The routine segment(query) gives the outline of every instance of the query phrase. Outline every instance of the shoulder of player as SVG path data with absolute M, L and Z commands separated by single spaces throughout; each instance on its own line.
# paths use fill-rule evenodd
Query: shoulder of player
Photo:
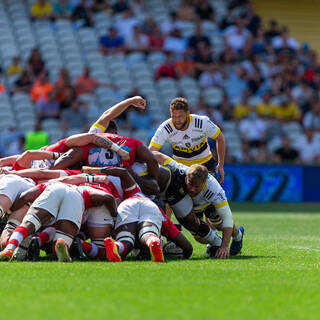
M 205 129 L 207 127 L 207 123 L 210 121 L 211 121 L 208 116 L 197 115 L 195 114 L 191 114 L 190 116 L 191 120 L 190 122 L 191 126 L 197 129 Z
M 169 134 L 173 133 L 174 129 L 173 122 L 172 124 L 172 119 L 170 119 L 172 118 L 168 119 L 163 122 L 159 125 L 159 129 L 157 130 L 161 130 L 168 134 Z
M 202 192 L 201 196 L 207 200 L 210 201 L 218 191 L 222 188 L 219 184 L 217 180 L 213 177 L 209 175 L 207 180 L 206 185 L 203 191 Z

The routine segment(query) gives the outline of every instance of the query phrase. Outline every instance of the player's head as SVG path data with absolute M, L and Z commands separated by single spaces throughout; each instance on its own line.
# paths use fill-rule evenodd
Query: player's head
M 184 130 L 188 127 L 189 123 L 189 117 L 190 113 L 187 99 L 186 99 L 182 97 L 178 97 L 174 99 L 173 99 L 170 104 L 170 113 L 172 120 L 173 123 L 176 129 L 180 130 Z
M 193 197 L 200 193 L 200 192 L 203 188 L 208 176 L 208 170 L 205 166 L 197 164 L 193 164 L 195 165 L 191 165 L 187 172 L 186 181 L 188 193 L 191 197 Z
M 110 133 L 117 134 L 118 132 L 118 126 L 115 120 L 110 120 L 109 124 L 105 131 L 106 133 Z

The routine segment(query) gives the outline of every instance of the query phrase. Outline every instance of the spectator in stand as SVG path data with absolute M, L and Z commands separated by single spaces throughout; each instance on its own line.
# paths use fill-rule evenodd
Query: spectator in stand
M 149 36 L 149 44 L 148 42 L 149 50 L 152 51 L 162 51 L 163 49 L 164 42 L 164 38 L 158 25 L 154 25 L 151 32 Z
M 269 29 L 265 31 L 264 35 L 265 35 L 266 40 L 271 43 L 273 38 L 278 36 L 280 35 L 280 31 L 278 27 L 278 23 L 274 20 L 270 20 L 269 23 Z
M 38 78 L 35 82 L 31 90 L 31 95 L 30 93 L 31 100 L 35 103 L 37 103 L 42 100 L 43 101 L 47 101 L 48 99 L 49 94 L 54 88 L 54 86 L 49 82 L 48 75 L 46 71 L 42 71 L 44 72 L 41 72 Z
M 170 18 L 164 21 L 161 25 L 161 30 L 164 35 L 170 35 L 173 30 L 177 29 L 181 31 L 183 27 L 183 22 L 178 19 L 177 14 L 176 12 L 171 12 L 170 14 Z
M 32 4 L 31 11 L 31 19 L 34 20 L 48 20 L 52 18 L 53 16 L 53 10 L 52 6 L 50 2 L 46 0 L 37 0 Z
M 309 164 L 317 162 L 319 162 L 320 158 L 320 146 L 319 141 L 315 138 L 314 131 L 313 129 L 306 129 L 305 132 L 305 136 L 303 136 L 298 140 L 296 144 L 299 151 L 301 160 L 305 164 Z
M 73 8 L 71 4 L 70 4 L 68 0 L 59 0 L 55 2 L 53 8 L 53 14 L 56 19 L 71 19 L 71 17 L 73 13 Z
M 102 36 L 100 39 L 100 50 L 104 55 L 109 54 L 123 52 L 125 48 L 124 43 L 124 38 L 118 34 L 117 30 L 113 27 L 110 27 L 107 35 Z
M 87 0 L 81 0 L 80 4 L 74 8 L 74 10 L 72 16 L 72 20 L 82 27 L 92 27 L 93 25 L 93 19 L 92 21 L 93 14 L 91 9 L 88 5 L 86 1 Z
M 128 9 L 129 9 L 129 6 L 126 0 L 118 0 L 117 2 L 113 4 L 112 9 L 115 14 L 118 14 L 123 12 Z
M 158 80 L 163 77 L 174 78 L 176 77 L 175 69 L 174 64 L 174 54 L 171 52 L 167 52 L 166 55 L 165 61 L 159 67 L 156 72 L 155 76 L 155 80 Z
M 145 4 L 143 0 L 135 0 L 130 3 L 131 8 L 133 11 L 135 16 L 145 16 L 146 12 Z
M 301 113 L 297 105 L 292 99 L 290 101 L 289 97 L 283 97 L 281 102 L 279 106 L 276 108 L 274 113 L 276 118 L 280 121 L 282 122 L 299 121 L 301 116 Z
M 317 103 L 313 105 L 311 111 L 307 112 L 304 116 L 303 120 L 303 124 L 304 128 L 308 129 L 312 129 L 317 132 L 320 132 L 320 102 L 318 101 Z
M 108 0 L 94 0 L 93 3 L 92 8 L 93 12 L 103 12 L 101 11 L 110 12 L 111 10 L 111 8 Z
M 185 76 L 190 77 L 195 77 L 195 63 L 192 58 L 192 57 L 188 51 L 188 50 L 183 53 L 182 59 L 179 59 L 175 64 L 175 71 L 178 78 L 181 78 Z
M 40 52 L 38 48 L 34 48 L 32 51 L 28 60 L 28 71 L 29 71 L 31 76 L 33 77 L 37 77 L 44 69 L 45 67 L 45 63 L 42 58 Z
M 298 50 L 299 46 L 298 41 L 293 38 L 289 36 L 289 31 L 287 27 L 283 27 L 280 35 L 273 38 L 272 41 L 272 46 L 274 49 L 276 53 L 280 53 L 285 52 L 292 53 Z
M 0 95 L 6 92 L 6 89 L 3 82 L 4 81 L 3 77 L 3 73 L 1 67 L 0 68 Z
M 146 52 L 149 50 L 148 43 L 149 42 L 148 37 L 144 34 L 139 26 L 134 26 L 133 31 L 129 36 L 128 34 L 125 40 L 126 47 L 129 52 L 133 51 L 137 52 L 138 51 L 142 52 Z
M 55 97 L 59 104 L 63 106 L 64 109 L 67 105 L 69 108 L 70 104 L 69 97 L 74 93 L 74 89 L 72 85 L 72 83 L 68 70 L 64 68 L 60 68 L 59 76 L 55 84 L 54 90 L 55 92 Z
M 228 8 L 226 16 L 224 18 L 220 24 L 220 29 L 223 30 L 227 29 L 230 26 L 235 24 L 235 18 L 233 14 L 233 12 L 230 8 L 229 10 Z
M 240 103 L 236 104 L 234 110 L 234 117 L 237 119 L 241 119 L 246 118 L 249 116 L 251 109 L 251 108 L 248 101 L 249 96 L 249 92 L 248 90 L 244 91 L 244 92 Z
M 36 120 L 35 127 L 33 132 L 30 132 L 26 134 L 25 139 L 25 149 L 28 150 L 37 150 L 44 146 L 48 145 L 49 141 L 49 139 L 48 134 L 44 131 L 42 129 L 42 124 L 40 120 Z
M 14 126 L 10 126 L 12 127 L 9 127 L 8 131 L 2 132 L 0 134 L 0 149 L 3 156 L 8 156 L 20 154 L 24 151 L 24 136 L 21 132 L 17 131 L 16 130 Z
M 146 110 L 140 109 L 134 108 L 136 109 L 131 109 L 129 113 L 128 114 L 128 119 L 130 126 L 131 129 L 136 130 L 150 130 L 152 122 L 152 117 L 151 119 L 150 113 L 146 112 Z
M 30 93 L 32 86 L 32 82 L 29 73 L 26 71 L 24 71 L 19 79 L 15 82 L 14 86 L 13 93 L 23 92 L 24 93 L 30 94 Z
M 133 12 L 132 9 L 129 8 L 122 13 L 122 18 L 117 21 L 115 25 L 116 29 L 117 28 L 119 35 L 123 37 L 125 39 L 128 37 L 132 36 L 133 30 L 133 29 L 137 24 L 138 26 L 138 21 Z
M 88 131 L 88 123 L 86 113 L 80 108 L 81 106 L 80 102 L 78 100 L 74 100 L 70 108 L 63 111 L 61 115 L 61 127 L 64 132 L 71 129 L 79 129 L 79 133 Z
M 282 139 L 282 146 L 274 151 L 273 160 L 274 162 L 279 163 L 284 163 L 282 162 L 288 163 L 292 163 L 300 161 L 299 156 L 299 152 L 293 147 L 292 146 L 289 137 L 285 136 Z
M 207 71 L 202 72 L 199 78 L 199 84 L 202 89 L 205 89 L 211 87 L 220 86 L 223 81 L 223 77 L 221 72 L 219 66 L 218 62 L 214 62 L 209 66 Z
M 247 90 L 246 72 L 244 68 L 240 65 L 238 64 L 231 68 L 227 74 L 227 76 L 224 81 L 224 88 L 227 94 L 231 101 L 234 101 L 235 99 L 239 99 L 248 89 Z
M 172 51 L 178 54 L 182 54 L 187 48 L 187 43 L 186 39 L 183 38 L 179 29 L 174 29 L 170 35 L 165 38 L 163 49 L 167 51 Z
M 264 120 L 259 118 L 255 109 L 256 108 L 252 108 L 248 116 L 249 117 L 243 118 L 245 119 L 240 120 L 239 127 L 242 138 L 244 140 L 248 141 L 250 145 L 250 147 L 256 148 L 266 141 L 266 125 Z
M 154 27 L 159 27 L 158 25 L 153 19 L 152 15 L 148 15 L 141 24 L 141 27 L 144 33 L 150 36 L 154 30 L 156 28 Z M 160 33 L 162 37 L 162 32 L 160 29 Z
M 199 115 L 201 115 L 208 116 L 210 119 L 211 120 L 220 127 L 223 123 L 223 118 L 222 114 L 218 108 L 213 108 L 208 105 L 202 95 L 200 95 L 196 106 L 194 110 L 192 110 L 192 113 Z
M 215 19 L 214 15 L 214 11 L 208 0 L 201 0 L 196 2 L 195 11 L 197 15 L 200 20 L 205 20 L 214 21 Z
M 251 48 L 252 54 L 262 54 L 266 52 L 266 48 L 267 44 L 265 40 L 263 28 L 259 28 L 256 32 L 254 37 L 252 40 Z
M 213 62 L 212 56 L 211 47 L 207 45 L 203 42 L 199 42 L 197 46 L 197 50 L 195 55 L 194 60 L 196 64 L 196 75 L 198 78 L 200 74 L 208 69 Z
M 42 121 L 43 120 L 49 118 L 59 118 L 60 116 L 59 102 L 56 98 L 56 94 L 54 90 L 53 90 L 48 93 L 48 98 L 46 101 L 41 99 L 36 105 L 36 110 L 38 119 Z
M 224 37 L 226 45 L 226 46 L 239 53 L 243 51 L 247 47 L 251 40 L 251 34 L 249 30 L 245 28 L 245 23 L 244 19 L 240 18 L 237 18 L 235 26 L 231 26 L 227 28 L 224 32 Z
M 90 67 L 86 66 L 82 75 L 78 76 L 76 83 L 76 92 L 77 96 L 80 96 L 84 94 L 93 94 L 95 89 L 99 86 L 111 87 L 116 88 L 111 84 L 107 83 L 103 83 L 91 76 L 90 71 Z
M 271 118 L 275 114 L 275 110 L 277 107 L 277 105 L 273 104 L 271 100 L 271 96 L 270 92 L 265 92 L 262 96 L 262 100 L 257 106 L 257 112 L 259 116 L 259 117 L 266 118 Z
M 7 77 L 10 77 L 14 75 L 17 76 L 21 76 L 21 75 L 23 72 L 23 67 L 21 66 L 20 59 L 19 57 L 14 57 L 11 65 L 8 67 L 7 72 Z
M 249 1 L 246 6 L 246 9 L 245 18 L 247 22 L 247 26 L 246 28 L 254 35 L 256 35 L 257 31 L 260 27 L 261 23 L 261 19 L 260 18 L 256 13 L 253 6 L 252 2 Z
M 233 108 L 227 95 L 225 93 L 222 98 L 222 100 L 219 106 L 217 106 L 217 108 L 220 112 L 222 114 L 223 120 L 224 121 L 230 121 L 234 120 L 233 109 Z M 223 123 L 222 126 L 223 128 Z
M 193 1 L 191 0 L 183 0 L 183 1 L 178 10 L 177 16 L 178 14 L 178 19 L 184 21 L 195 21 L 197 18 L 197 16 L 194 9 Z
M 198 21 L 195 26 L 195 32 L 188 40 L 188 47 L 192 49 L 194 55 L 195 51 L 196 52 L 198 45 L 200 42 L 204 42 L 207 46 L 210 46 L 210 41 L 208 37 L 204 35 L 202 29 L 201 22 Z

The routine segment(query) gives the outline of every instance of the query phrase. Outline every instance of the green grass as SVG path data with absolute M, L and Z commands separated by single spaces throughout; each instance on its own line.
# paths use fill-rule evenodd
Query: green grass
M 245 226 L 245 240 L 242 255 L 228 260 L 215 260 L 203 258 L 204 246 L 194 242 L 194 254 L 190 261 L 172 261 L 165 264 L 132 261 L 116 264 L 101 262 L 92 262 L 61 264 L 55 262 L 23 263 L 0 263 L 0 290 L 2 319 L 155 319 L 288 319 L 320 319 L 320 214 L 315 214 L 320 206 L 297 206 L 300 211 L 292 214 L 290 208 L 274 205 L 254 205 L 232 205 L 236 224 Z M 279 212 L 279 208 L 287 210 Z

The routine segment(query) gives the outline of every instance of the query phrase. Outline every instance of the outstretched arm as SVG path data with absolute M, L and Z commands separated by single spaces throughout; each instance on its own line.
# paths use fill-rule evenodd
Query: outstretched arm
M 111 120 L 117 117 L 130 106 L 132 105 L 136 107 L 141 109 L 145 109 L 146 105 L 146 102 L 142 97 L 138 96 L 134 96 L 134 97 L 124 100 L 113 106 L 104 112 L 100 117 L 91 127 L 89 131 L 90 132 L 104 132 L 108 126 L 110 121 Z
M 59 158 L 61 154 L 57 152 L 54 152 L 42 150 L 27 150 L 17 157 L 16 161 L 18 165 L 24 168 L 30 168 L 33 160 L 54 160 Z
M 34 187 L 20 194 L 20 196 L 16 199 L 11 208 L 12 211 L 16 211 L 21 208 L 26 204 L 34 201 L 41 193 L 40 189 L 36 187 Z
M 6 166 L 10 166 L 16 161 L 19 156 L 20 155 L 13 155 L 15 156 L 11 156 L 0 159 L 0 167 Z

